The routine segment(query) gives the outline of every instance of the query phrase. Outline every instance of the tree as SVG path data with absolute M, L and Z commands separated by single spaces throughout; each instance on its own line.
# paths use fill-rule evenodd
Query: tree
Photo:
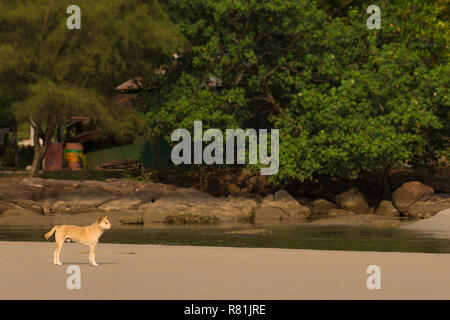
M 76 3 L 81 9 L 81 30 L 69 30 L 66 26 L 66 19 L 70 16 L 65 12 L 71 1 L 37 0 L 14 1 L 0 0 L 0 93 L 10 89 L 15 98 L 9 103 L 14 103 L 14 112 L 20 120 L 29 120 L 36 130 L 35 153 L 31 174 L 36 175 L 41 165 L 42 159 L 59 123 L 63 122 L 71 115 L 75 115 L 79 112 L 94 116 L 96 122 L 113 133 L 131 133 L 138 119 L 133 119 L 133 110 L 125 110 L 120 116 L 127 116 L 114 122 L 103 107 L 102 97 L 111 94 L 116 86 L 127 79 L 144 74 L 150 78 L 154 75 L 154 68 L 169 55 L 173 54 L 182 43 L 182 39 L 176 28 L 170 21 L 157 1 L 97 1 L 81 0 Z M 43 145 L 39 145 L 39 135 L 44 139 Z
M 280 128 L 280 172 L 274 178 L 281 181 L 314 179 L 321 174 L 355 179 L 366 170 L 385 169 L 408 162 L 413 164 L 426 163 L 448 150 L 449 111 L 448 88 L 450 71 L 446 54 L 448 43 L 445 18 L 445 7 L 439 3 L 416 1 L 406 1 L 393 4 L 388 1 L 377 2 L 382 11 L 382 30 L 367 30 L 367 6 L 351 6 L 362 1 L 340 1 L 339 10 L 328 13 L 311 1 L 297 0 L 255 1 L 224 0 L 214 1 L 188 1 L 168 1 L 171 15 L 189 41 L 188 49 L 168 73 L 166 81 L 151 83 L 153 90 L 145 98 L 149 105 L 161 105 L 147 110 L 147 116 L 155 123 L 154 130 L 169 133 L 176 127 L 191 128 L 194 120 L 203 120 L 206 126 L 218 128 L 249 127 Z M 327 1 L 323 1 L 322 6 L 329 10 Z
M 77 114 L 89 115 L 91 119 L 97 126 L 101 130 L 109 132 L 111 127 L 118 124 L 108 111 L 107 104 L 91 90 L 76 86 L 72 87 L 66 84 L 58 85 L 47 79 L 45 79 L 36 84 L 30 86 L 30 91 L 26 99 L 12 106 L 16 111 L 16 116 L 19 121 L 24 121 L 29 120 L 35 131 L 34 140 L 35 149 L 32 170 L 34 176 L 39 168 L 38 165 L 42 162 L 46 151 L 56 131 L 58 124 L 63 123 L 67 123 L 72 115 Z

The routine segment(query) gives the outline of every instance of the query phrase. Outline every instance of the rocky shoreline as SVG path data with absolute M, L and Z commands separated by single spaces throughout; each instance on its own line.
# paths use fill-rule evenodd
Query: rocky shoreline
M 327 224 L 364 224 L 380 226 L 396 226 L 409 218 L 428 218 L 440 211 L 450 208 L 450 194 L 435 194 L 433 189 L 417 181 L 405 183 L 393 193 L 392 202 L 384 200 L 376 208 L 370 207 L 365 195 L 354 187 L 335 196 L 334 201 L 323 199 L 293 198 L 285 189 L 263 197 L 249 192 L 235 192 L 225 197 L 217 197 L 201 191 L 159 183 L 145 183 L 124 179 L 111 179 L 104 181 L 79 181 L 33 178 L 22 179 L 3 177 L 0 181 L 0 227 L 14 226 L 19 227 L 46 225 L 58 223 L 86 224 L 99 215 L 109 215 L 111 221 L 117 225 L 139 225 L 148 226 L 156 223 L 165 225 L 204 224 L 215 225 L 227 223 L 264 225 L 314 223 Z

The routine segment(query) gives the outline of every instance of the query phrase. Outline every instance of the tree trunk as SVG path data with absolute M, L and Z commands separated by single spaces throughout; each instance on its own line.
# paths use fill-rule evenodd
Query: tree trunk
M 199 169 L 199 187 L 200 191 L 205 191 L 206 185 L 207 183 L 206 178 L 206 174 L 207 168 L 205 166 L 201 166 Z
M 0 134 L 0 154 L 4 154 L 6 150 L 8 141 L 8 137 L 9 133 L 8 134 L 8 129 L 3 129 L 2 127 Z
M 48 121 L 46 131 L 44 137 L 42 147 L 40 144 L 39 137 L 40 127 L 37 121 L 35 125 L 34 144 L 34 154 L 32 166 L 30 174 L 32 177 L 36 177 L 41 169 L 43 160 L 46 152 L 53 136 L 54 136 L 57 124 L 57 120 L 53 118 Z
M 383 179 L 383 194 L 382 198 L 387 200 L 391 200 L 392 196 L 392 184 L 390 170 L 391 170 L 391 166 L 390 164 L 385 167 L 385 169 Z
M 32 164 L 32 166 L 30 174 L 31 177 L 35 177 L 37 176 L 41 166 L 42 160 L 40 157 L 40 154 L 39 149 L 41 148 L 36 148 L 36 146 L 35 145 L 34 152 L 34 156 Z
M 17 138 L 17 134 L 18 126 L 16 122 L 13 126 L 12 131 L 12 142 L 14 157 L 14 166 L 16 167 L 19 165 L 18 160 L 18 149 Z
M 389 163 L 384 169 L 382 180 L 378 183 L 377 184 L 375 198 L 375 204 L 377 207 L 379 203 L 383 200 L 391 200 L 392 198 L 392 192 L 391 171 L 391 166 Z
M 36 177 L 38 174 L 42 164 L 43 156 L 41 156 L 41 147 L 40 142 L 38 125 L 36 123 L 34 130 L 34 156 L 33 158 L 31 171 L 30 173 L 31 177 Z

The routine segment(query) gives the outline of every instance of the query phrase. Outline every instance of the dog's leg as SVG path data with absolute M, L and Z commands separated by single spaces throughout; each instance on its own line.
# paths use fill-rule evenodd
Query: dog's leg
M 55 264 L 56 266 L 57 262 L 58 248 L 58 244 L 55 240 L 56 247 L 54 253 L 53 260 L 53 264 Z
M 55 235 L 55 242 L 56 246 L 54 254 L 54 261 L 53 263 L 57 265 L 62 265 L 62 263 L 60 261 L 60 253 L 62 246 L 64 243 L 64 237 L 57 231 Z
M 63 241 L 60 241 L 59 239 L 55 241 L 56 245 L 56 248 L 54 254 L 54 259 L 53 263 L 56 265 L 62 265 L 59 258 L 61 248 L 62 248 Z
M 90 250 L 89 257 L 89 261 L 92 266 L 98 266 L 98 265 L 95 261 L 95 244 L 93 243 L 91 244 L 90 245 Z

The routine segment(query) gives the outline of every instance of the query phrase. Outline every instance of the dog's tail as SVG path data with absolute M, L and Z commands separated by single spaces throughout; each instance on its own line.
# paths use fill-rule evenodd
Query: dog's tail
M 49 239 L 58 228 L 58 226 L 54 226 L 49 232 L 45 234 L 45 238 L 48 239 Z

